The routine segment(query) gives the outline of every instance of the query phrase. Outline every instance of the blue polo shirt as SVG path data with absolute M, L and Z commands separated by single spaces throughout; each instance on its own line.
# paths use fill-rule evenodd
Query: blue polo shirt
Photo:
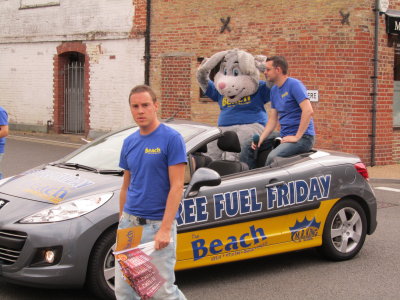
M 123 146 L 121 152 L 119 166 L 124 169 L 130 171 L 131 179 L 127 194 L 125 206 L 123 210 L 129 214 L 153 220 L 162 220 L 170 187 L 168 167 L 174 165 L 187 162 L 186 155 L 186 148 L 183 138 L 179 132 L 164 124 L 160 124 L 156 130 L 147 135 L 141 135 L 139 129 L 124 140 Z
M 0 105 L 0 125 L 5 126 L 3 125 L 8 125 L 8 115 L 6 111 Z M 6 139 L 5 137 L 1 138 L 0 139 L 0 153 L 4 153 L 4 150 Z
M 296 135 L 300 123 L 302 111 L 300 105 L 299 105 L 303 100 L 308 99 L 307 91 L 304 85 L 297 79 L 289 77 L 281 87 L 274 85 L 271 90 L 271 107 L 277 110 L 279 121 L 281 127 L 280 132 L 281 137 L 292 135 Z M 315 134 L 313 119 L 311 119 L 305 134 L 314 136 Z

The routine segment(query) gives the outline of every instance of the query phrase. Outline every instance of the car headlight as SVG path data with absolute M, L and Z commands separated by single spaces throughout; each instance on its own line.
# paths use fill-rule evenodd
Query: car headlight
M 46 223 L 63 221 L 79 217 L 88 213 L 98 208 L 108 201 L 113 195 L 112 191 L 108 193 L 94 195 L 85 197 L 56 205 L 38 212 L 29 216 L 25 217 L 18 222 L 20 223 Z

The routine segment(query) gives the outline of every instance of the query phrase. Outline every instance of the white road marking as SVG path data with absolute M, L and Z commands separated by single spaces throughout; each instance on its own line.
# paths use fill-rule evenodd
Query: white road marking
M 400 189 L 398 189 L 387 187 L 377 187 L 374 189 L 384 190 L 388 191 L 399 192 L 400 194 Z
M 27 137 L 14 135 L 10 135 L 7 137 L 12 139 L 19 140 L 24 140 L 33 142 L 50 144 L 54 145 L 58 145 L 75 148 L 79 148 L 83 144 L 64 142 L 55 140 L 43 139 L 39 138 Z

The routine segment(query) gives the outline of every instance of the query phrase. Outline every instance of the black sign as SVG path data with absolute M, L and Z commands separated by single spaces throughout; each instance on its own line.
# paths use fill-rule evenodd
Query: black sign
M 386 32 L 389 34 L 400 34 L 400 16 L 396 16 L 386 15 Z
M 0 200 L 0 209 L 5 206 L 8 201 L 1 199 Z

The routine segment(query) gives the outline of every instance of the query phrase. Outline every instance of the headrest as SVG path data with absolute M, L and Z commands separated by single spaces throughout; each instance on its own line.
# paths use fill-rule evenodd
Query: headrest
M 241 148 L 239 139 L 237 133 L 233 131 L 225 131 L 222 136 L 218 138 L 217 146 L 223 151 L 239 153 L 241 152 Z
M 208 150 L 207 145 L 208 144 L 205 144 L 203 145 L 194 152 L 207 153 Z

